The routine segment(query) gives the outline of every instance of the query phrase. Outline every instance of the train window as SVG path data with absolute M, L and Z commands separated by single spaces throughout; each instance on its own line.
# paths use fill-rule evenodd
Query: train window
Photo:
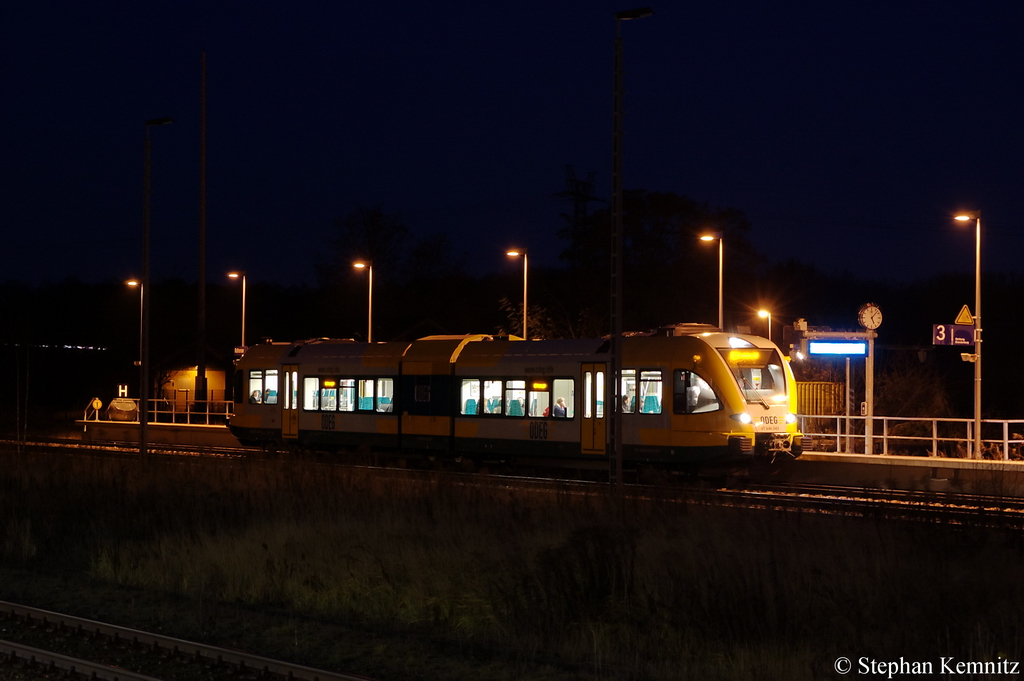
M 304 377 L 303 382 L 303 409 L 314 411 L 319 409 L 319 378 L 315 377 Z
M 604 403 L 603 399 L 604 391 L 604 371 L 593 372 L 587 370 L 584 374 L 584 418 L 604 418 Z
M 507 416 L 524 416 L 524 412 L 526 393 L 526 380 L 508 380 L 505 385 L 505 412 Z
M 718 396 L 708 382 L 693 372 L 685 370 L 677 370 L 674 375 L 673 398 L 673 413 L 678 414 L 691 414 L 712 412 L 721 409 L 721 403 Z
M 339 401 L 338 410 L 345 412 L 353 412 L 356 408 L 356 394 L 355 379 L 339 379 Z
M 593 418 L 593 406 L 592 402 L 593 390 L 593 373 L 587 370 L 584 374 L 584 418 L 588 419 Z
M 621 383 L 620 394 L 622 397 L 622 402 L 623 412 L 628 413 L 634 413 L 636 410 L 636 369 L 621 369 Z
M 550 415 L 550 402 L 549 383 L 545 380 L 534 380 L 530 382 L 530 390 L 527 396 L 528 415 L 531 417 L 545 417 Z
M 662 413 L 662 379 L 660 370 L 646 370 L 640 372 L 640 377 L 638 397 L 639 412 L 646 414 L 658 414 Z
M 277 404 L 278 400 L 278 370 L 274 369 L 270 369 L 266 371 L 264 385 L 264 404 Z
M 336 411 L 338 402 L 338 380 L 326 378 L 321 380 L 320 397 L 319 406 L 321 411 Z
M 283 407 L 287 410 L 299 409 L 299 395 L 298 372 L 286 372 L 282 376 L 284 384 L 282 387 L 281 395 L 283 399 Z
M 573 418 L 574 414 L 574 379 L 554 379 L 552 394 L 555 403 L 552 407 L 551 416 L 558 418 Z
M 374 398 L 374 379 L 358 379 L 358 410 L 363 411 L 372 411 Z
M 481 399 L 479 379 L 462 379 L 460 393 L 460 413 L 464 415 L 476 415 L 480 413 L 480 403 Z
M 249 402 L 253 404 L 260 404 L 263 400 L 263 370 L 250 370 L 249 375 L 248 386 Z
M 377 380 L 377 390 L 376 388 L 377 402 L 376 411 L 381 412 L 392 412 L 393 408 L 393 389 L 394 379 L 390 378 L 381 378 Z
M 483 414 L 502 414 L 502 380 L 485 380 L 483 383 Z
M 720 348 L 719 351 L 725 359 L 737 381 L 747 401 L 755 403 L 785 402 L 787 395 L 785 376 L 782 362 L 776 349 L 758 348 Z

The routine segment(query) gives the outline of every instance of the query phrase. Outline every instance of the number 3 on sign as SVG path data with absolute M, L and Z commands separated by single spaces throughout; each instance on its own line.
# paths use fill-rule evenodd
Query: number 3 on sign
M 945 325 L 936 325 L 934 328 L 933 344 L 946 344 L 947 337 Z

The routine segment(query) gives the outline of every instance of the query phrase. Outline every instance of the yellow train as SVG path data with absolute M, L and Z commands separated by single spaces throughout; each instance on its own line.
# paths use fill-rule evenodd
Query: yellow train
M 757 336 L 706 332 L 677 336 L 630 336 L 621 341 L 621 378 L 615 391 L 609 374 L 608 339 L 586 339 L 523 341 L 483 335 L 429 337 L 414 341 L 367 344 L 346 340 L 321 339 L 289 343 L 270 343 L 253 346 L 236 363 L 234 393 L 236 402 L 229 426 L 236 439 L 247 445 L 327 450 L 358 448 L 413 452 L 435 457 L 463 457 L 575 465 L 608 464 L 607 425 L 614 401 L 619 407 L 624 461 L 676 467 L 746 464 L 800 454 L 795 381 L 787 361 L 773 342 Z

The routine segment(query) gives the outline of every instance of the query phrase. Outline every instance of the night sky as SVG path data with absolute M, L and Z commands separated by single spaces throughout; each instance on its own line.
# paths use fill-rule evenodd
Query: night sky
M 118 279 L 140 274 L 144 120 L 170 115 L 175 124 L 153 129 L 153 276 L 196 279 L 199 217 L 200 58 L 206 50 L 208 94 L 208 279 L 218 281 L 229 268 L 245 268 L 253 280 L 311 284 L 333 221 L 363 203 L 400 213 L 415 238 L 446 231 L 477 273 L 515 269 L 502 252 L 510 244 L 529 247 L 532 263 L 555 265 L 564 243 L 555 236 L 572 205 L 552 195 L 564 189 L 566 164 L 581 178 L 594 171 L 598 197 L 610 197 L 614 12 L 638 6 L 590 0 L 561 2 L 203 3 L 30 2 L 5 7 L 0 54 L 2 89 L 0 205 L 4 242 L 1 278 L 31 282 Z M 1007 2 L 880 2 L 856 3 L 733 2 L 652 4 L 655 16 L 622 24 L 625 49 L 624 187 L 675 192 L 716 206 L 743 209 L 752 222 L 751 240 L 770 262 L 792 257 L 830 271 L 847 269 L 871 278 L 905 280 L 945 271 L 973 272 L 974 232 L 954 226 L 948 216 L 961 206 L 983 210 L 985 269 L 1022 273 L 1024 70 L 1024 5 Z

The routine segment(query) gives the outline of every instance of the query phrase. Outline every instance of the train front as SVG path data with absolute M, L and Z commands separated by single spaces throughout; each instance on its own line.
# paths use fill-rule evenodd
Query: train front
M 723 360 L 733 380 L 738 398 L 732 405 L 729 416 L 741 430 L 753 434 L 752 453 L 756 458 L 765 458 L 774 461 L 783 456 L 798 457 L 802 452 L 802 438 L 797 427 L 796 383 L 791 368 L 776 346 L 766 339 L 755 336 L 716 334 L 709 340 Z M 741 448 L 746 449 L 747 443 L 740 442 Z

